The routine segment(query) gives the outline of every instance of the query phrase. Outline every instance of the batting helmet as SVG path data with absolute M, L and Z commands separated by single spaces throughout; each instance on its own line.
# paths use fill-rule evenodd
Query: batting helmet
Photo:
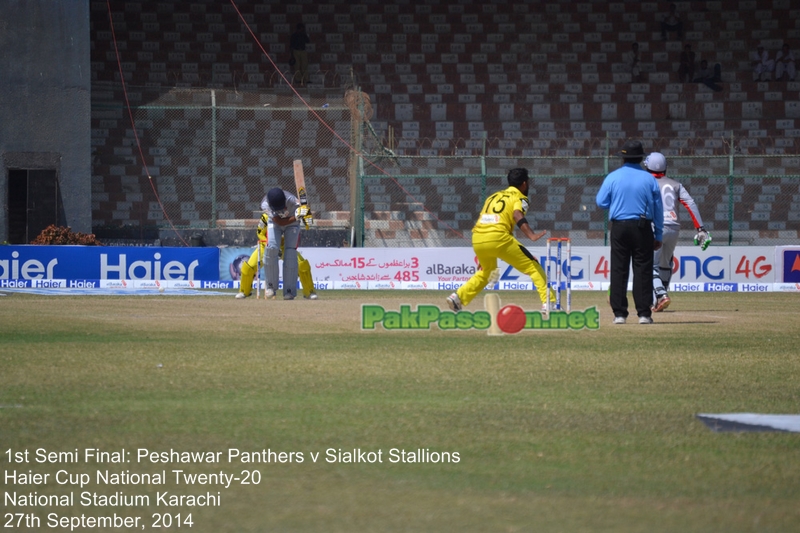
M 666 160 L 664 155 L 658 152 L 653 152 L 647 156 L 647 157 L 644 161 L 644 166 L 648 171 L 653 172 L 666 172 L 667 165 Z
M 283 210 L 286 206 L 286 200 L 285 195 L 282 189 L 278 188 L 273 188 L 268 191 L 267 198 L 268 203 L 269 207 L 275 211 L 279 211 Z

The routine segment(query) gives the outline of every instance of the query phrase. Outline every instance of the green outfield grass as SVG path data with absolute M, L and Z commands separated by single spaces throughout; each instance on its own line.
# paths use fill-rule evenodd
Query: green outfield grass
M 599 330 L 525 332 L 514 336 L 490 337 L 481 331 L 360 331 L 361 304 L 374 303 L 395 311 L 403 304 L 444 304 L 445 292 L 322 292 L 320 301 L 270 301 L 213 297 L 48 297 L 14 293 L 0 299 L 0 433 L 3 471 L 51 473 L 47 485 L 4 485 L 5 493 L 77 494 L 74 508 L 28 507 L 5 510 L 39 515 L 44 528 L 46 515 L 141 515 L 148 530 L 153 512 L 192 514 L 193 531 L 383 532 L 546 531 L 681 532 L 800 531 L 800 435 L 787 433 L 713 433 L 694 417 L 697 412 L 800 413 L 800 294 L 674 294 L 672 306 L 651 325 L 613 326 L 604 293 L 575 293 L 572 308 L 598 307 L 602 316 Z M 127 464 L 35 463 L 34 451 L 67 452 L 92 448 L 131 451 Z M 175 485 L 172 470 L 196 473 L 259 471 L 260 484 Z M 154 451 L 222 451 L 220 464 L 136 463 L 138 448 Z M 151 495 L 151 507 L 82 507 L 76 503 L 81 491 Z M 258 464 L 227 463 L 227 449 L 304 453 L 304 463 Z M 96 485 L 96 470 L 139 473 L 168 472 L 167 485 Z M 155 507 L 155 493 L 221 495 L 220 507 Z M 459 454 L 459 463 L 389 463 L 391 448 Z M 330 464 L 324 461 L 327 449 L 382 451 L 383 464 Z M 58 470 L 91 474 L 92 483 L 85 487 L 51 482 Z M 501 292 L 501 300 L 531 310 L 540 308 L 533 293 Z M 15 452 L 29 450 L 30 463 L 9 463 Z M 468 309 L 483 309 L 479 298 Z M 309 453 L 321 452 L 315 464 Z

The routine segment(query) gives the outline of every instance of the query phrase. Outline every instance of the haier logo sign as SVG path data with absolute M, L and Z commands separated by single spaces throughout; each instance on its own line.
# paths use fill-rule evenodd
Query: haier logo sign
M 202 284 L 202 289 L 232 289 L 237 287 L 234 287 L 234 282 L 230 281 L 222 281 L 208 282 L 204 281 Z
M 675 283 L 670 286 L 672 291 L 679 292 L 703 292 L 703 284 L 699 283 Z
M 109 260 L 109 254 L 100 254 L 100 279 L 106 279 L 157 280 L 163 279 L 170 280 L 196 279 L 195 271 L 200 262 L 196 260 L 186 265 L 178 261 L 170 261 L 162 264 L 162 253 L 154 253 L 151 260 L 141 260 L 133 261 L 128 267 L 126 254 L 119 254 L 115 260 Z
M 31 282 L 23 280 L 14 280 L 0 279 L 0 288 L 26 288 L 31 286 Z
M 747 283 L 739 283 L 739 292 L 769 292 L 769 286 L 765 284 Z
M 699 257 L 695 256 L 681 256 L 680 261 L 679 277 L 682 279 L 687 275 L 690 265 L 694 267 L 693 277 L 696 279 L 703 277 L 713 280 L 719 280 L 724 279 L 725 275 L 724 262 L 724 258 L 720 256 L 711 256 L 703 260 Z M 722 263 L 722 265 L 716 264 L 717 263 Z
M 39 279 L 33 281 L 32 288 L 62 288 L 66 287 L 67 280 L 37 280 Z
M 499 285 L 501 290 L 532 290 L 532 282 L 504 282 Z
M 738 285 L 735 283 L 705 283 L 705 292 L 738 292 Z
M 25 279 L 99 280 L 103 279 L 156 280 L 219 280 L 219 249 L 215 247 L 203 248 L 153 248 L 78 246 L 0 246 L 0 280 Z
M 51 279 L 55 278 L 54 271 L 55 267 L 58 263 L 58 259 L 51 259 L 45 264 L 41 261 L 35 258 L 20 260 L 20 251 L 14 251 L 10 253 L 11 259 L 0 259 L 0 279 Z

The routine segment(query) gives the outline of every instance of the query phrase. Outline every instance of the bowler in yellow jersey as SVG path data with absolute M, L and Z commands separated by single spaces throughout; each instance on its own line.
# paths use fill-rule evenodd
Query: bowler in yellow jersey
M 529 174 L 525 168 L 516 168 L 509 171 L 507 178 L 509 187 L 490 196 L 485 202 L 472 232 L 472 240 L 473 248 L 481 267 L 458 291 L 447 298 L 448 306 L 454 311 L 458 311 L 469 304 L 486 286 L 492 273 L 497 267 L 497 260 L 501 259 L 522 273 L 529 276 L 537 290 L 542 303 L 546 303 L 546 276 L 543 268 L 533 256 L 514 236 L 514 225 L 534 242 L 544 236 L 548 232 L 534 233 L 525 217 L 528 207 Z

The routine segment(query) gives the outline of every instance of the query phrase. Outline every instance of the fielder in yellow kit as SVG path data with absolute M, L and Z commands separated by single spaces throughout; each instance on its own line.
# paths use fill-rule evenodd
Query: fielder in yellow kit
M 258 247 L 251 255 L 247 262 L 243 262 L 241 266 L 240 291 L 235 298 L 245 298 L 251 295 L 253 281 L 257 270 L 262 266 L 258 264 L 259 256 L 264 262 L 264 255 L 266 246 L 268 241 L 267 234 L 267 227 L 268 215 L 263 212 L 257 228 Z M 313 281 L 310 264 L 298 251 L 297 255 L 298 261 L 298 274 L 302 287 L 303 294 L 305 299 L 318 299 L 317 295 L 314 290 Z M 283 243 L 281 243 L 281 256 L 284 250 Z
M 545 235 L 546 231 L 537 234 L 533 232 L 525 217 L 528 207 L 529 175 L 525 168 L 517 168 L 509 171 L 507 178 L 509 187 L 490 196 L 485 202 L 472 232 L 472 240 L 473 248 L 481 267 L 458 291 L 447 298 L 448 306 L 454 311 L 458 311 L 469 304 L 486 286 L 492 273 L 497 267 L 497 260 L 501 259 L 522 273 L 530 276 L 543 304 L 547 301 L 545 272 L 540 264 L 524 246 L 513 235 L 515 225 L 534 242 Z

